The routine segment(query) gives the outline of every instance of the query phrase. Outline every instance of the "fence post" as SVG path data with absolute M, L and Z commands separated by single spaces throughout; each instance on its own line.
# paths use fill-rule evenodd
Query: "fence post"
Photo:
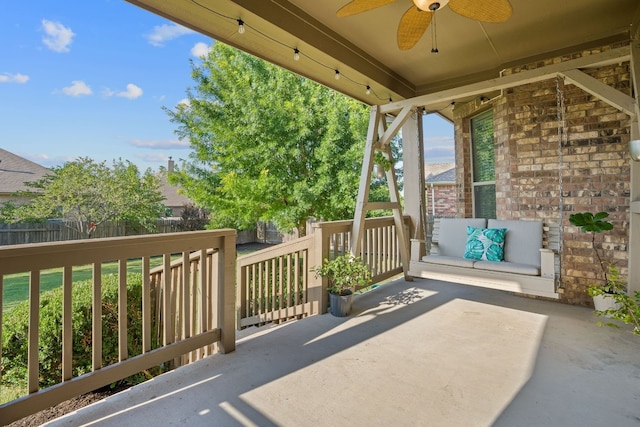
M 311 272 L 309 276 L 309 282 L 308 289 L 309 299 L 312 303 L 312 314 L 323 314 L 327 312 L 328 308 L 328 290 L 327 292 L 328 281 L 326 277 L 316 277 L 315 273 Z M 329 235 L 325 231 L 320 223 L 312 224 L 313 236 L 313 242 L 311 250 L 310 263 L 310 268 L 322 265 L 323 260 L 329 257 Z

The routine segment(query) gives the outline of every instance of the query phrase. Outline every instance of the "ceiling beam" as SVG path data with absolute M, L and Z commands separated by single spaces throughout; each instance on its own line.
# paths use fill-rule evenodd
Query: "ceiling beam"
M 553 78 L 563 72 L 574 69 L 606 66 L 615 63 L 626 62 L 630 60 L 630 46 L 616 48 L 596 54 L 584 56 L 579 58 L 509 75 L 438 92 L 424 95 L 405 100 L 382 105 L 380 110 L 382 114 L 398 112 L 407 106 L 415 107 L 424 106 L 428 108 L 431 104 L 454 101 L 467 97 L 478 96 L 490 91 L 505 89 L 525 84 L 537 82 Z

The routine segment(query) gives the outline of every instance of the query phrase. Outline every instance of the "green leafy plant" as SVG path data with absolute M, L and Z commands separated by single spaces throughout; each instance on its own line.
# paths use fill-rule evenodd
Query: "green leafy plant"
M 368 266 L 359 257 L 355 257 L 350 254 L 346 254 L 338 256 L 332 260 L 324 259 L 323 264 L 313 269 L 316 273 L 316 277 L 326 277 L 328 280 L 328 292 L 339 295 L 347 295 L 352 292 L 358 287 L 364 287 L 371 283 L 371 274 Z
M 590 286 L 588 290 L 589 295 L 593 297 L 600 296 L 604 296 L 608 298 L 612 298 L 616 305 L 612 308 L 604 310 L 596 310 L 596 314 L 599 316 L 617 320 L 626 324 L 633 325 L 633 333 L 640 336 L 640 291 L 635 291 L 633 296 L 628 294 L 624 283 L 619 278 L 619 271 L 616 265 L 608 264 L 608 283 L 604 286 Z M 620 327 L 616 323 L 600 321 L 597 325 L 601 326 Z
M 61 353 L 62 343 L 62 287 L 42 293 L 40 299 L 39 336 L 39 385 L 42 389 L 62 382 L 62 357 Z M 1 377 L 0 386 L 21 390 L 27 390 L 27 348 L 29 329 L 29 301 L 24 301 L 7 313 L 3 320 Z M 73 377 L 92 371 L 92 286 L 91 281 L 74 282 L 72 303 L 73 315 L 73 350 Z M 115 363 L 119 360 L 118 351 L 118 292 L 119 284 L 117 275 L 104 275 L 102 285 L 102 336 L 103 348 L 102 359 L 104 366 Z M 142 275 L 130 273 L 127 277 L 127 344 L 129 355 L 142 354 L 142 314 L 140 309 L 142 288 Z M 124 379 L 123 383 L 134 384 L 165 371 L 165 367 L 157 367 Z M 152 348 L 157 348 L 158 344 L 155 335 L 152 339 Z
M 374 155 L 374 163 L 382 167 L 385 172 L 391 169 L 392 165 L 392 164 L 391 160 L 386 157 L 381 151 L 376 151 Z
M 583 212 L 570 215 L 569 220 L 572 225 L 580 227 L 583 232 L 587 232 L 592 234 L 591 245 L 596 255 L 598 262 L 603 274 L 603 289 L 605 290 L 610 287 L 609 284 L 609 274 L 611 263 L 605 263 L 596 247 L 595 238 L 597 233 L 613 230 L 613 224 L 605 220 L 609 215 L 607 212 L 599 212 L 595 214 L 588 212 Z
M 603 283 L 599 285 L 590 285 L 587 291 L 592 298 L 601 296 L 613 299 L 615 306 L 604 310 L 595 310 L 598 316 L 614 319 L 627 324 L 633 325 L 633 333 L 640 336 L 640 292 L 636 291 L 633 296 L 627 293 L 626 284 L 620 279 L 619 268 L 614 264 L 608 261 L 604 261 L 596 248 L 595 239 L 596 234 L 612 230 L 614 225 L 607 221 L 608 213 L 600 212 L 593 214 L 589 212 L 570 214 L 570 223 L 581 228 L 582 232 L 588 232 L 592 234 L 591 245 L 596 255 L 603 274 Z M 599 322 L 600 327 L 604 325 L 618 327 L 614 322 Z

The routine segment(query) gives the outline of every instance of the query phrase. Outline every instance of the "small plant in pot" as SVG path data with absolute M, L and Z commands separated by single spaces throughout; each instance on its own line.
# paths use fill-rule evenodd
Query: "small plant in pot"
M 633 296 L 627 294 L 625 283 L 619 279 L 619 269 L 614 263 L 603 261 L 594 241 L 597 233 L 613 230 L 613 224 L 607 221 L 608 213 L 604 212 L 593 213 L 589 212 L 571 214 L 569 220 L 572 225 L 582 228 L 582 232 L 588 232 L 592 234 L 591 246 L 596 254 L 602 272 L 603 284 L 589 286 L 588 293 L 593 299 L 596 312 L 599 316 L 616 319 L 624 323 L 633 325 L 634 333 L 640 335 L 640 292 L 636 291 Z M 618 326 L 613 323 L 599 322 L 599 325 Z
M 348 315 L 351 309 L 353 293 L 357 288 L 367 286 L 371 281 L 371 274 L 369 268 L 361 259 L 350 254 L 346 254 L 338 256 L 332 260 L 324 259 L 323 265 L 313 268 L 317 277 L 325 277 L 328 281 L 327 289 L 330 297 L 330 313 L 336 316 L 343 317 Z

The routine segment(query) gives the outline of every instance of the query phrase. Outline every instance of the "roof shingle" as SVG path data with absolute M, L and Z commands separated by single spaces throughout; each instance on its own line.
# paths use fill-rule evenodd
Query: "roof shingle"
M 15 192 L 29 189 L 24 182 L 32 182 L 40 179 L 50 172 L 50 170 L 42 166 L 14 154 L 10 152 L 0 148 L 0 194 L 10 194 Z

